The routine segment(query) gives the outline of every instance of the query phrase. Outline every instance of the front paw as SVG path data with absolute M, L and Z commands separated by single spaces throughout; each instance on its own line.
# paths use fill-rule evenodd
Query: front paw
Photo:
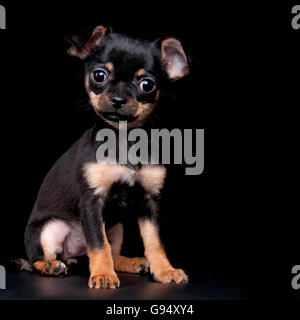
M 133 258 L 131 259 L 130 270 L 129 272 L 136 273 L 144 274 L 148 272 L 149 272 L 149 262 L 145 259 L 147 258 L 142 258 L 136 257 L 138 258 Z
M 108 289 L 114 289 L 119 288 L 120 284 L 118 277 L 115 272 L 111 273 L 92 276 L 90 276 L 89 283 L 89 288 L 95 288 L 99 289 L 99 288 L 103 289 L 107 288 Z
M 186 283 L 188 282 L 188 278 L 184 271 L 180 269 L 168 268 L 170 269 L 163 269 L 151 270 L 151 273 L 154 279 L 155 280 L 162 283 Z

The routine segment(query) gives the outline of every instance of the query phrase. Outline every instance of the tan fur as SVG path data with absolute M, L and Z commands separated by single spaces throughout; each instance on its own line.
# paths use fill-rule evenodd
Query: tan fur
M 47 262 L 45 261 L 36 261 L 33 265 L 35 269 L 41 272 L 41 273 L 45 273 L 45 268 L 47 264 Z
M 88 184 L 90 188 L 95 189 L 95 194 L 100 195 L 98 194 L 103 194 L 109 190 L 113 183 L 120 181 L 126 183 L 128 183 L 131 187 L 134 183 L 136 178 L 136 174 L 134 170 L 132 170 L 127 167 L 118 164 L 105 163 L 89 163 L 84 166 L 84 175 Z
M 143 77 L 142 76 L 146 75 L 146 70 L 145 69 L 142 69 L 138 70 L 138 71 L 136 75 L 139 77 Z
M 117 129 L 118 129 L 118 123 L 116 123 L 107 119 L 100 113 L 99 112 L 101 109 L 101 104 L 100 106 L 101 100 L 101 99 L 105 99 L 107 104 L 108 95 L 106 94 L 99 94 L 97 95 L 90 90 L 89 81 L 89 77 L 90 76 L 86 75 L 85 80 L 85 86 L 89 96 L 92 106 L 97 114 L 107 123 L 111 126 Z
M 158 268 L 170 267 L 171 266 L 166 256 L 164 249 L 159 240 L 158 231 L 156 227 L 148 220 L 139 219 L 139 225 L 142 238 L 144 243 L 145 249 L 145 255 L 148 259 L 150 263 L 151 267 Z
M 117 129 L 119 128 L 118 122 L 111 121 L 107 119 L 100 113 L 99 112 L 101 109 L 101 104 L 102 102 L 107 103 L 108 101 L 108 95 L 106 94 L 96 94 L 90 90 L 89 81 L 89 77 L 90 76 L 86 75 L 85 80 L 85 86 L 87 91 L 89 95 L 90 101 L 96 113 L 107 123 L 111 126 Z M 128 128 L 138 127 L 139 126 L 143 124 L 147 117 L 148 117 L 155 107 L 155 103 L 138 103 L 138 107 L 133 115 L 135 117 L 137 117 L 137 119 L 131 122 L 128 122 Z M 157 101 L 159 97 L 160 91 L 158 90 L 155 97 L 155 101 Z M 136 101 L 131 102 L 134 104 Z
M 145 165 L 138 171 L 138 175 L 140 179 L 141 184 L 147 192 L 157 195 L 159 194 L 163 186 L 165 180 L 166 174 L 166 169 L 164 166 L 158 165 Z
M 154 105 L 149 103 L 144 104 L 142 103 L 138 103 L 138 106 L 136 112 L 134 113 L 134 117 L 138 117 L 142 115 L 144 119 L 145 114 L 146 114 L 154 108 Z M 137 120 L 141 120 L 143 118 L 141 117 Z
M 156 104 L 157 103 L 146 103 L 144 104 L 139 102 L 138 105 L 136 112 L 134 113 L 134 117 L 136 117 L 138 118 L 134 121 L 130 123 L 128 123 L 128 127 L 131 128 L 141 126 L 145 121 L 154 109 Z M 157 101 L 159 97 L 160 93 L 160 90 L 158 90 L 155 97 L 155 101 Z
M 109 99 L 108 98 L 106 94 L 96 94 L 90 90 L 89 80 L 89 76 L 87 74 L 85 77 L 85 86 L 89 96 L 90 100 L 91 103 L 93 107 L 97 114 L 99 110 L 100 112 L 101 107 L 100 102 L 101 104 L 101 99 L 105 100 Z
M 90 270 L 91 276 L 96 276 L 94 275 L 109 273 L 112 271 L 113 267 L 113 262 L 111 253 L 111 249 L 106 237 L 104 237 L 105 241 L 104 240 L 104 245 L 102 249 L 92 249 L 88 248 L 88 254 L 90 265 Z
M 85 86 L 87 91 L 89 92 L 90 90 L 89 81 L 89 77 L 87 74 L 85 77 Z
M 110 62 L 108 62 L 108 64 L 107 62 L 105 66 L 108 71 L 111 72 L 113 71 L 113 64 Z
M 86 75 L 85 80 L 85 86 L 87 91 L 89 95 L 90 101 L 93 107 L 96 112 L 99 111 L 99 106 L 101 95 L 96 95 L 95 93 L 90 90 L 89 81 L 89 77 L 90 76 Z
M 101 94 L 96 95 L 95 93 L 91 91 L 89 94 L 91 103 L 93 107 L 96 111 L 99 111 L 100 109 L 100 104 Z
M 94 92 L 90 91 L 89 92 L 90 101 L 93 107 L 97 114 L 99 114 L 105 121 L 106 119 L 98 112 L 101 111 L 101 105 L 109 103 L 108 102 L 108 98 L 109 100 L 108 94 L 104 93 L 100 94 L 95 94 Z
M 156 96 L 155 97 L 156 102 L 157 101 L 160 95 L 160 90 L 157 90 Z
M 144 103 L 138 103 L 138 107 L 133 116 L 136 117 L 137 117 L 137 119 L 133 121 L 128 123 L 128 128 L 132 128 L 141 126 L 154 109 L 155 105 L 154 103 L 148 103 L 142 104 Z
M 117 288 L 120 284 L 119 280 L 114 270 L 114 265 L 111 252 L 111 248 L 106 236 L 105 232 L 105 228 L 103 225 L 102 232 L 104 239 L 104 244 L 102 249 L 96 249 L 88 248 L 87 253 L 88 253 L 89 261 L 90 274 L 89 285 L 90 288 L 94 287 L 97 288 L 103 287 L 104 288 Z
M 58 260 L 55 260 L 51 261 L 36 261 L 33 265 L 34 268 L 42 274 L 45 275 L 53 275 L 66 274 L 67 269 L 66 265 L 62 262 Z M 55 268 L 59 265 L 59 269 L 56 271 L 55 272 Z
M 111 250 L 114 263 L 114 267 L 116 271 L 126 272 L 131 273 L 136 273 L 145 272 L 149 268 L 149 264 L 147 260 L 143 257 L 130 258 L 126 257 L 120 255 L 123 239 L 123 226 L 120 222 L 106 231 L 107 236 L 111 246 Z
M 115 254 L 113 254 L 114 267 L 116 271 L 126 272 L 131 273 L 139 273 L 142 271 L 146 271 L 149 265 L 148 260 L 143 257 L 130 258 Z
M 151 221 L 142 219 L 139 219 L 139 226 L 145 249 L 145 256 L 149 262 L 150 266 L 150 270 L 153 275 L 155 280 L 164 283 L 169 283 L 173 282 L 178 283 L 183 282 L 187 282 L 188 278 L 182 270 L 173 268 L 169 261 L 167 257 L 164 249 L 159 239 L 158 231 Z

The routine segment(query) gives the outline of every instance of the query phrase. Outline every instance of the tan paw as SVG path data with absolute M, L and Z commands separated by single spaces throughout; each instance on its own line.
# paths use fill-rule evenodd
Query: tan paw
M 151 273 L 154 279 L 155 280 L 162 283 L 186 283 L 188 282 L 188 278 L 184 271 L 180 269 L 176 269 L 172 268 L 171 269 L 151 270 Z
M 108 289 L 114 289 L 119 288 L 120 284 L 118 277 L 115 272 L 112 273 L 100 275 L 91 276 L 89 280 L 89 288 L 95 288 L 99 289 L 99 288 L 103 289 L 107 288 Z
M 146 258 L 140 258 L 136 257 L 138 258 L 132 258 L 130 263 L 129 266 L 130 271 L 128 272 L 137 273 L 145 273 L 149 272 L 149 264 Z
M 143 258 L 137 257 L 135 258 L 129 258 L 126 262 L 126 263 L 122 265 L 122 267 L 123 271 L 131 273 L 145 273 L 149 272 L 149 264 L 146 258 Z
M 62 262 L 58 260 L 55 260 L 51 261 L 37 261 L 33 264 L 34 268 L 40 272 L 44 275 L 59 276 L 63 276 L 67 274 L 67 266 Z
M 113 255 L 114 265 L 115 270 L 118 271 L 132 273 L 145 273 L 149 272 L 149 264 L 146 258 L 142 257 L 130 258 L 118 255 Z

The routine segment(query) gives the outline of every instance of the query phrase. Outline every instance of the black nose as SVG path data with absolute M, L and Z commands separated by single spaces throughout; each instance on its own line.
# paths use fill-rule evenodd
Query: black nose
M 111 99 L 111 103 L 116 109 L 124 107 L 127 101 L 125 101 L 127 100 L 120 97 L 116 96 L 112 98 Z

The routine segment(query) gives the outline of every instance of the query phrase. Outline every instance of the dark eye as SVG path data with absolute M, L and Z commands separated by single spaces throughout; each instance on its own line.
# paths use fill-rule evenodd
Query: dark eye
M 96 83 L 103 83 L 107 78 L 107 73 L 103 70 L 97 70 L 93 72 L 93 78 Z
M 155 82 L 151 79 L 150 79 L 146 78 L 148 79 L 143 79 L 140 83 L 139 85 L 141 90 L 147 93 L 148 93 L 152 92 L 155 88 Z

